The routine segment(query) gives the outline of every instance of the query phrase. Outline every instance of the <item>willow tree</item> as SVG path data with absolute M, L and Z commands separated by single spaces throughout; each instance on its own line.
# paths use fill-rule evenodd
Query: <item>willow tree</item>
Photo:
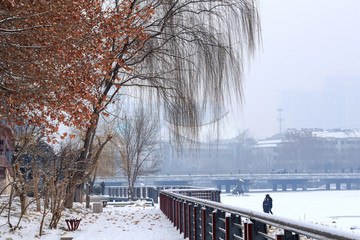
M 166 119 L 175 126 L 175 132 L 187 131 L 196 136 L 198 126 L 201 120 L 201 108 L 208 108 L 208 102 L 212 103 L 214 114 L 218 111 L 217 105 L 221 105 L 231 96 L 242 97 L 242 76 L 244 60 L 251 56 L 260 40 L 260 30 L 258 13 L 255 2 L 251 0 L 207 0 L 203 1 L 189 0 L 131 0 L 125 1 L 115 0 L 103 7 L 108 13 L 121 16 L 120 21 L 107 21 L 105 31 L 111 30 L 111 34 L 101 40 L 99 47 L 99 53 L 104 54 L 108 60 L 105 65 L 100 66 L 102 75 L 97 102 L 93 105 L 92 120 L 87 128 L 83 149 L 78 159 L 77 174 L 73 180 L 79 182 L 85 174 L 86 170 L 85 164 L 92 153 L 91 147 L 95 136 L 100 116 L 107 113 L 106 107 L 114 101 L 119 93 L 129 93 L 150 101 L 156 100 Z M 132 32 L 128 34 L 129 28 L 123 28 L 123 24 L 131 22 Z M 101 33 L 101 24 L 97 31 Z
M 258 14 L 253 0 L 228 0 L 224 1 L 214 0 L 197 1 L 191 0 L 179 1 L 173 0 L 167 1 L 151 0 L 149 1 L 132 1 L 137 4 L 148 3 L 154 8 L 154 14 L 151 20 L 143 26 L 148 36 L 140 53 L 125 59 L 128 66 L 132 67 L 134 71 L 130 72 L 120 70 L 114 79 L 117 86 L 135 89 L 140 97 L 156 97 L 156 99 L 164 109 L 165 119 L 172 123 L 175 128 L 175 132 L 188 131 L 192 134 L 196 135 L 203 111 L 210 107 L 207 111 L 212 111 L 214 116 L 220 116 L 220 107 L 230 96 L 234 96 L 241 100 L 242 92 L 242 76 L 244 59 L 252 55 L 259 40 L 260 32 Z

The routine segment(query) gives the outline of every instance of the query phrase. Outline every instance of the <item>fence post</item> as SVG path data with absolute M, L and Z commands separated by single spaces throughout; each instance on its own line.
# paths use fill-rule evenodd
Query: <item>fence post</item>
M 141 187 L 137 187 L 136 190 L 136 197 L 137 199 L 141 199 Z
M 209 223 L 210 223 L 212 219 L 210 215 L 210 211 L 211 213 L 212 211 L 213 210 L 207 207 L 202 207 L 201 212 L 201 236 L 202 236 L 201 240 L 211 239 L 210 238 L 211 227 Z
M 146 198 L 147 196 L 147 190 L 146 189 L 148 188 L 143 187 L 142 190 L 142 198 Z
M 171 220 L 174 226 L 175 226 L 176 212 L 175 199 L 173 198 L 171 199 L 172 213 L 172 218 Z
M 174 218 L 175 217 L 174 221 L 174 225 L 176 228 L 177 231 L 179 229 L 178 224 L 178 200 L 176 199 L 174 203 L 175 205 L 175 214 Z
M 188 211 L 187 210 L 188 214 L 188 234 L 189 240 L 192 240 L 193 238 L 193 234 L 194 218 L 194 210 L 193 205 L 192 203 L 188 203 L 188 207 L 187 205 Z
M 154 203 L 158 203 L 158 199 L 157 192 L 156 188 L 152 187 L 148 189 L 148 197 L 153 199 Z
M 161 194 L 160 199 L 160 208 L 164 213 L 163 206 L 164 201 L 163 198 L 163 194 Z
M 194 240 L 200 240 L 201 238 L 201 217 L 201 206 L 197 205 L 195 206 L 194 207 Z
M 217 240 L 219 236 L 217 235 L 219 235 L 217 230 L 219 226 L 219 215 L 217 209 L 213 211 L 212 212 L 212 240 Z
M 241 217 L 237 215 L 233 214 L 230 214 L 230 216 L 226 216 L 225 219 L 225 229 L 226 233 L 225 240 L 227 240 L 234 239 L 234 235 L 236 235 L 238 237 L 243 237 L 241 225 Z M 234 225 L 236 224 L 237 226 Z
M 173 202 L 172 197 L 169 196 L 168 199 L 169 214 L 169 218 L 172 223 L 173 221 Z
M 284 230 L 284 233 L 276 234 L 276 240 L 299 240 L 300 238 L 298 234 L 294 234 L 290 231 Z
M 245 222 L 244 225 L 244 240 L 252 240 L 252 226 L 253 224 L 249 222 Z
M 160 206 L 163 212 L 164 212 L 168 219 L 169 219 L 170 215 L 169 217 L 168 201 L 168 199 L 169 197 L 162 194 L 160 196 Z
M 169 209 L 169 196 L 163 196 L 161 193 L 160 198 L 160 206 L 163 205 L 161 206 L 165 209 L 167 218 L 169 219 L 170 218 Z M 162 202 L 163 200 L 163 204 Z
M 178 207 L 179 214 L 178 212 L 179 216 L 179 221 L 178 221 L 180 233 L 183 233 L 183 226 L 182 222 L 183 218 L 182 206 L 182 202 L 180 200 L 178 203 L 179 206 Z
M 230 230 L 232 227 L 233 226 L 231 222 L 231 218 L 230 216 L 226 216 L 225 221 L 225 240 L 231 240 L 231 239 L 233 236 L 230 231 Z
M 261 236 L 257 234 L 257 232 L 261 232 L 267 234 L 267 225 L 263 223 L 252 220 L 251 221 L 253 222 L 248 223 L 248 233 L 249 239 L 247 240 L 266 240 L 266 238 Z
M 187 211 L 187 203 L 184 201 L 182 205 L 183 215 L 183 224 L 184 240 L 187 236 L 188 238 L 188 223 L 189 221 Z
M 206 218 L 206 208 L 202 208 L 201 211 L 201 237 L 202 235 L 201 240 L 206 240 L 206 223 L 207 225 Z

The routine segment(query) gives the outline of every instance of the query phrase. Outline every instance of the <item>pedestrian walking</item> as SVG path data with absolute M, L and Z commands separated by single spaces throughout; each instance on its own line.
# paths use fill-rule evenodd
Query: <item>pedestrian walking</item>
M 273 201 L 269 194 L 266 194 L 265 198 L 263 202 L 263 210 L 265 213 L 269 213 L 273 214 L 272 209 L 273 205 L 272 201 Z

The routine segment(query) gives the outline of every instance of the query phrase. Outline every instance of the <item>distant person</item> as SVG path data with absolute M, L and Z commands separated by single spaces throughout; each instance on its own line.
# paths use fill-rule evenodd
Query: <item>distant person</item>
M 100 186 L 101 188 L 101 194 L 104 195 L 105 191 L 105 182 L 103 182 L 105 181 L 101 182 Z
M 263 210 L 265 213 L 269 213 L 273 214 L 272 209 L 272 199 L 269 194 L 266 194 L 265 198 L 263 202 Z

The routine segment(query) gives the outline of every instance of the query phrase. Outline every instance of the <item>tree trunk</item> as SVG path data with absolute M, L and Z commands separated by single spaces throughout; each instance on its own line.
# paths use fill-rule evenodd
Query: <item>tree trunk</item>
M 36 200 L 36 211 L 39 212 L 41 211 L 41 200 L 39 195 L 38 186 L 38 179 L 34 179 L 34 196 Z
M 61 212 L 60 210 L 56 210 L 53 214 L 51 221 L 49 225 L 50 229 L 56 229 L 57 227 L 57 225 L 61 217 Z
M 135 185 L 135 182 L 133 178 L 131 181 L 130 187 L 131 185 L 130 190 L 131 188 L 131 199 L 133 202 L 135 198 L 134 194 L 135 195 L 134 189 Z
M 90 208 L 90 184 L 88 183 L 86 183 L 86 208 Z
M 65 201 L 65 207 L 69 209 L 72 209 L 73 208 L 74 196 L 74 189 L 73 191 L 72 187 L 70 191 L 70 186 L 69 189 L 66 195 L 67 197 Z
M 84 183 L 82 183 L 76 187 L 75 190 L 75 195 L 74 202 L 78 202 L 82 203 L 83 201 L 83 193 Z
M 25 192 L 22 188 L 19 192 L 20 201 L 21 205 L 21 211 L 23 215 L 27 215 L 27 210 L 28 200 L 26 190 Z
M 45 196 L 42 215 L 40 226 L 39 233 L 40 238 L 42 235 L 42 230 L 44 223 L 45 218 L 47 214 L 50 211 L 46 210 L 49 208 L 49 200 L 50 196 L 49 187 L 46 187 L 45 191 L 43 192 L 45 192 Z

